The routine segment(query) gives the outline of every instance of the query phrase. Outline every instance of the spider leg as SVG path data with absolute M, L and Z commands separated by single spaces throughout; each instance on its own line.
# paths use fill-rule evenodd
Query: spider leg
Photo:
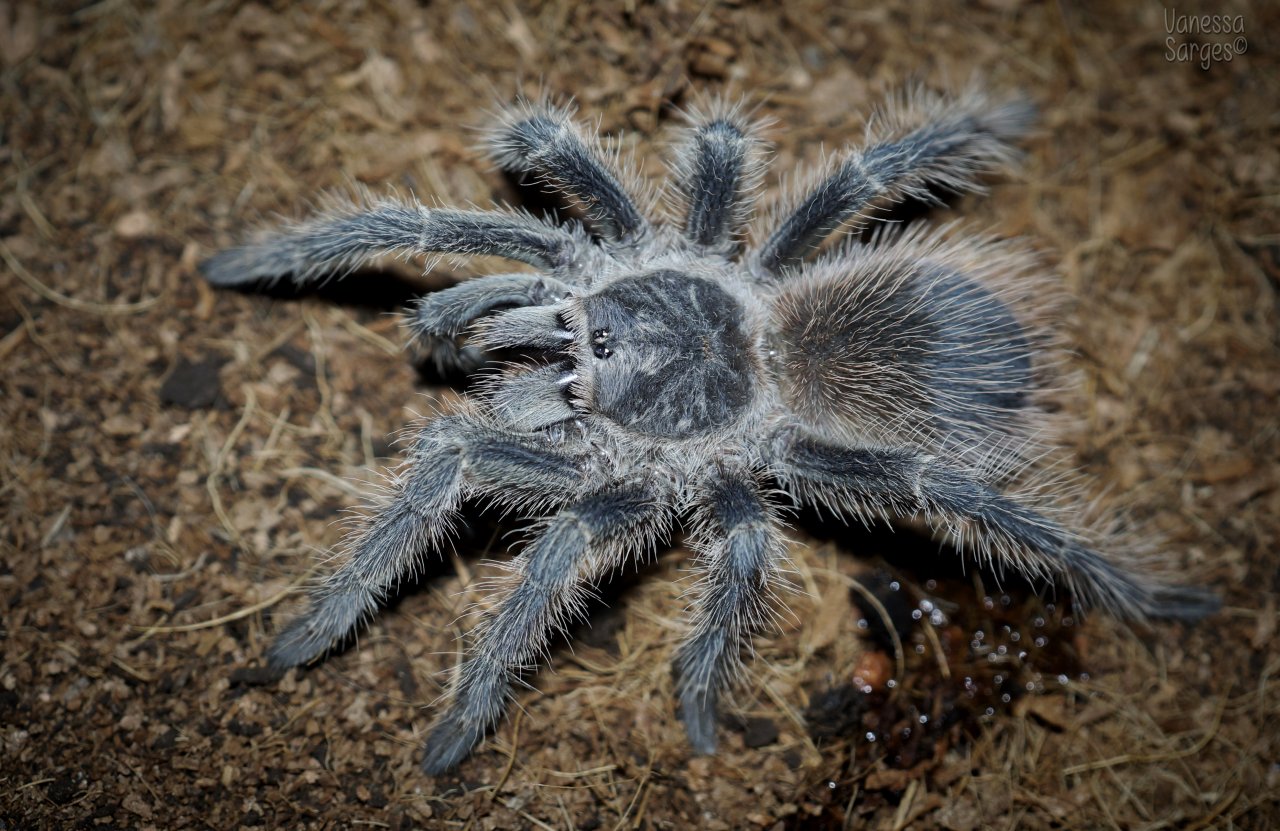
M 580 612 L 587 583 L 618 564 L 638 548 L 649 543 L 662 526 L 665 514 L 648 491 L 637 487 L 622 487 L 586 495 L 552 518 L 543 531 L 517 559 L 514 586 L 476 631 L 475 645 L 459 668 L 452 687 L 452 701 L 433 727 L 426 743 L 423 766 L 432 776 L 447 771 L 463 760 L 507 709 L 512 682 L 546 650 L 550 632 Z
M 572 110 L 546 104 L 527 102 L 516 106 L 488 136 L 491 153 L 503 169 L 513 173 L 530 174 L 583 206 L 589 224 L 603 239 L 614 243 L 628 241 L 643 235 L 649 227 L 633 201 L 601 155 L 595 135 L 585 136 L 572 119 Z
M 891 100 L 884 114 L 868 126 L 866 147 L 847 152 L 830 173 L 793 207 L 754 255 L 753 264 L 761 274 L 777 277 L 797 264 L 835 230 L 853 219 L 855 226 L 866 223 L 869 209 L 882 202 L 912 197 L 930 199 L 930 188 L 941 187 L 957 191 L 978 190 L 977 177 L 1009 161 L 1013 154 L 1009 142 L 1025 133 L 1033 112 L 1029 104 L 1018 100 L 995 106 L 975 91 L 952 97 L 932 97 L 918 91 L 905 96 L 903 100 Z
M 741 667 L 740 650 L 745 640 L 767 619 L 774 588 L 780 580 L 786 553 L 775 515 L 750 474 L 734 472 L 713 482 L 704 498 L 700 520 L 712 538 L 697 560 L 701 575 L 695 589 L 693 630 L 677 651 L 676 664 L 682 720 L 694 751 L 708 755 L 715 752 L 719 692 L 736 679 Z
M 440 543 L 449 533 L 452 518 L 465 490 L 484 491 L 503 501 L 549 505 L 563 501 L 563 494 L 578 487 L 581 475 L 575 458 L 549 449 L 535 438 L 510 436 L 490 428 L 470 416 L 459 414 L 433 420 L 420 431 L 406 460 L 407 470 L 395 481 L 389 502 L 363 524 L 346 542 L 347 559 L 312 590 L 310 609 L 283 627 L 267 651 L 269 664 L 279 670 L 313 661 L 352 630 L 377 607 L 397 580 L 415 568 L 424 551 Z
M 472 322 L 502 308 L 540 305 L 560 300 L 569 293 L 568 285 L 545 275 L 522 273 L 514 273 L 479 277 L 424 296 L 417 300 L 408 314 L 408 324 L 414 339 L 427 348 L 442 370 L 456 367 L 465 371 L 475 370 L 485 362 L 484 350 L 474 345 L 462 346 L 454 339 Z
M 976 550 L 998 567 L 1011 566 L 1031 578 L 1050 578 L 1058 574 L 1083 591 L 1084 596 L 1121 616 L 1140 619 L 1156 617 L 1198 620 L 1218 608 L 1217 598 L 1208 590 L 1167 585 L 1124 568 L 1083 544 L 1077 537 L 1052 520 L 997 491 L 965 471 L 938 458 L 903 448 L 840 448 L 805 439 L 791 440 L 780 455 L 781 476 L 792 483 L 793 491 L 806 501 L 823 503 L 840 513 L 864 518 L 921 513 L 932 527 L 949 531 L 963 549 Z
M 764 143 L 757 137 L 758 127 L 743 117 L 738 106 L 727 106 L 717 101 L 707 112 L 690 115 L 690 123 L 677 147 L 672 165 L 673 177 L 679 199 L 685 208 L 684 237 L 705 250 L 731 254 L 737 249 L 737 237 L 744 223 L 752 191 L 759 185 L 763 167 Z
M 416 301 L 409 315 L 409 324 L 415 336 L 421 338 L 457 336 L 473 321 L 501 308 L 545 305 L 562 299 L 571 291 L 567 285 L 544 275 L 525 273 L 514 273 L 479 277 L 424 296 Z
M 347 273 L 377 256 L 395 252 L 414 254 L 493 255 L 552 270 L 570 270 L 585 241 L 569 232 L 516 212 L 491 212 L 430 209 L 416 201 L 383 198 L 363 208 L 328 213 L 279 229 L 252 243 L 218 252 L 200 264 L 205 279 L 216 285 L 242 285 L 262 280 L 277 281 L 288 274 L 299 286 L 320 281 L 327 277 Z

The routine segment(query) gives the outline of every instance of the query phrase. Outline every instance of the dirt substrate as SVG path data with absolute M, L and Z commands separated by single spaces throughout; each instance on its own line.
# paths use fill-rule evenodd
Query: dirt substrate
M 251 4 L 107 1 L 57 13 L 46 4 L 0 4 L 0 615 L 0 828 L 947 828 L 1270 828 L 1280 824 L 1280 637 L 1276 636 L 1280 518 L 1278 392 L 1280 14 L 1273 4 L 1239 4 L 1241 33 L 1184 34 L 1159 4 L 1038 4 L 996 0 L 940 13 L 889 2 L 858 12 L 824 0 L 770 4 L 498 3 Z M 1184 578 L 1219 590 L 1225 607 L 1203 623 L 1130 628 L 1100 613 L 1079 621 L 1064 595 L 1046 604 L 912 535 L 846 529 L 801 515 L 792 533 L 797 592 L 779 630 L 760 639 L 751 674 L 727 716 L 719 756 L 692 758 L 675 715 L 670 659 L 680 636 L 688 553 L 677 545 L 616 582 L 491 738 L 453 776 L 430 779 L 417 766 L 425 733 L 489 556 L 504 556 L 507 525 L 472 511 L 456 549 L 374 621 L 355 648 L 277 681 L 258 668 L 275 623 L 295 608 L 287 594 L 343 533 L 336 521 L 398 452 L 388 439 L 417 413 L 447 406 L 459 394 L 401 352 L 406 339 L 390 310 L 471 272 L 447 262 L 428 273 L 398 261 L 313 294 L 212 292 L 197 276 L 198 260 L 275 213 L 298 217 L 324 190 L 388 186 L 447 204 L 541 203 L 492 169 L 473 146 L 490 108 L 526 83 L 572 97 L 654 177 L 677 109 L 705 93 L 745 94 L 775 121 L 774 190 L 781 173 L 857 138 L 869 106 L 910 79 L 958 83 L 978 74 L 992 90 L 1022 90 L 1042 111 L 1021 172 L 939 214 L 1029 241 L 1075 302 L 1063 324 L 1080 393 L 1065 404 L 1068 455 L 1106 509 L 1123 513 Z

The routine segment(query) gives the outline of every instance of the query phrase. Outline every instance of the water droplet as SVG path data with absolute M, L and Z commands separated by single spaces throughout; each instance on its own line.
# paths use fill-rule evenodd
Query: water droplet
M 1038 648 L 1043 648 L 1047 646 L 1048 640 L 1045 636 L 1039 636 L 1034 640 L 1034 645 Z
M 921 725 L 926 725 L 929 721 L 929 716 L 926 714 L 921 714 L 918 720 Z
M 922 619 L 924 613 L 919 609 L 917 609 L 912 611 L 911 615 L 912 619 L 918 621 Z
M 890 581 L 889 587 L 891 591 L 899 591 L 902 587 L 898 581 Z
M 876 733 L 869 731 L 865 733 L 865 738 L 867 742 L 872 743 L 876 742 Z

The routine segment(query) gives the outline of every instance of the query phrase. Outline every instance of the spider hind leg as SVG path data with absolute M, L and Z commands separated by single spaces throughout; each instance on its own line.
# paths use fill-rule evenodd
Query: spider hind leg
M 348 557 L 312 590 L 310 608 L 281 629 L 268 650 L 268 664 L 278 670 L 311 662 L 347 636 L 379 605 L 398 580 L 415 569 L 421 556 L 449 536 L 451 521 L 466 489 L 497 491 L 508 499 L 520 498 L 554 505 L 579 485 L 580 475 L 575 459 L 547 450 L 541 443 L 506 436 L 467 416 L 457 415 L 433 420 L 420 431 L 409 454 L 405 471 L 394 483 L 389 501 L 357 530 L 347 542 Z
M 551 519 L 543 531 L 518 558 L 516 579 L 494 611 L 476 628 L 474 646 L 458 669 L 452 688 L 452 700 L 432 729 L 425 746 L 423 767 L 432 776 L 448 771 L 462 761 L 507 708 L 513 683 L 546 651 L 551 630 L 562 629 L 569 620 L 581 614 L 587 583 L 624 561 L 625 556 L 653 539 L 663 519 L 649 492 L 636 487 L 622 487 L 585 496 Z
M 770 607 L 786 557 L 785 544 L 778 530 L 777 519 L 750 476 L 740 473 L 715 480 L 705 498 L 703 522 L 711 539 L 698 561 L 700 578 L 695 587 L 693 630 L 680 647 L 675 660 L 681 715 L 690 743 L 697 753 L 715 753 L 719 694 L 740 675 L 741 667 L 740 650 L 770 615 Z

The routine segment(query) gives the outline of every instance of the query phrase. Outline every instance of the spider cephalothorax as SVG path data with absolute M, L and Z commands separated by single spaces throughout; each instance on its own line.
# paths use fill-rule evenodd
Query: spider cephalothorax
M 547 647 L 549 633 L 579 612 L 591 583 L 655 545 L 675 522 L 689 529 L 698 569 L 689 634 L 676 655 L 682 718 L 695 750 L 714 751 L 717 701 L 737 670 L 745 640 L 767 617 L 785 562 L 779 494 L 858 520 L 919 516 L 964 549 L 1000 568 L 1070 583 L 1079 595 L 1128 616 L 1197 616 L 1213 606 L 1209 595 L 1164 584 L 1134 564 L 1101 554 L 1018 486 L 1044 450 L 1036 400 L 1044 385 L 1043 335 L 1029 259 L 1005 243 L 927 228 L 850 240 L 815 259 L 811 254 L 839 227 L 864 228 L 889 201 L 978 188 L 977 176 L 1006 162 L 1030 115 L 1020 102 L 994 104 L 973 90 L 953 97 L 914 93 L 894 100 L 870 123 L 863 148 L 847 151 L 744 252 L 742 234 L 765 155 L 757 125 L 736 109 L 717 106 L 689 118 L 673 165 L 676 220 L 651 225 L 595 144 L 564 108 L 529 102 L 513 108 L 491 134 L 491 149 L 504 168 L 535 177 L 579 205 L 585 224 L 557 224 L 512 211 L 457 211 L 392 198 L 322 215 L 206 260 L 203 274 L 218 285 L 292 278 L 305 284 L 387 253 L 492 255 L 530 264 L 537 270 L 476 278 L 420 299 L 410 316 L 413 333 L 465 368 L 497 350 L 512 349 L 519 359 L 489 373 L 462 407 L 419 428 L 388 498 L 348 540 L 345 560 L 311 591 L 311 608 L 281 631 L 268 654 L 277 669 L 307 663 L 353 632 L 404 575 L 438 549 L 464 496 L 479 496 L 538 519 L 537 533 L 514 561 L 453 682 L 451 703 L 428 738 L 424 767 L 438 773 L 463 760 L 507 707 L 512 684 Z

